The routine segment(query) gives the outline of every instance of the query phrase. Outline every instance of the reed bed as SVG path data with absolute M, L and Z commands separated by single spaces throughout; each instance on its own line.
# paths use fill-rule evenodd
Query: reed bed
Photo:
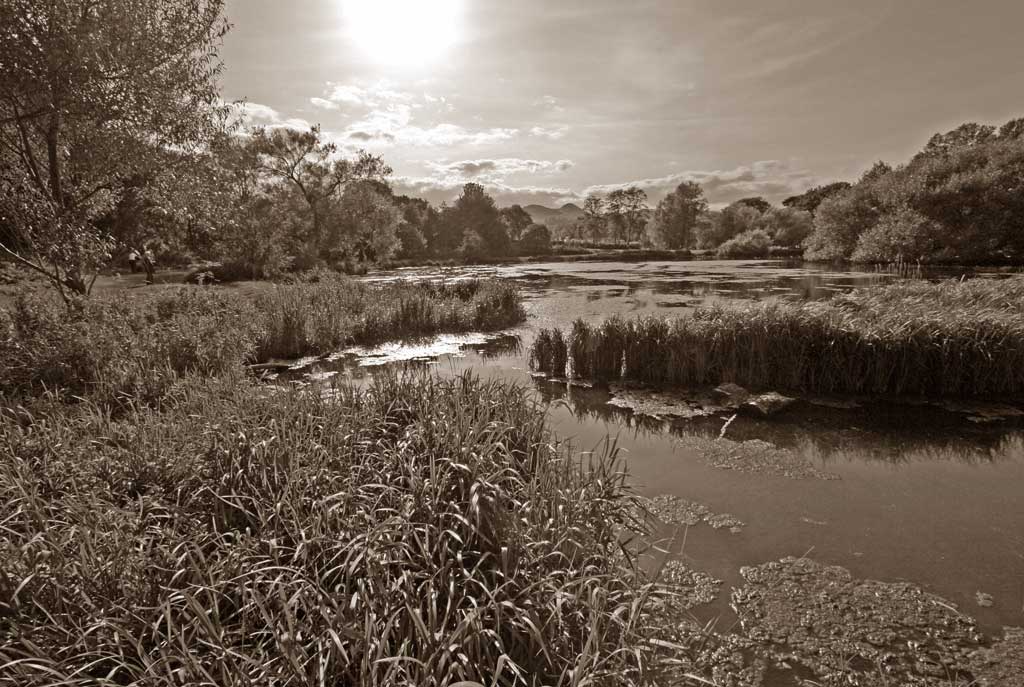
M 596 326 L 580 320 L 574 322 L 569 335 L 549 330 L 530 351 L 533 368 L 553 376 L 571 376 L 605 381 L 628 380 L 649 384 L 690 387 L 732 382 L 754 389 L 777 389 L 821 393 L 933 395 L 959 397 L 1001 397 L 1024 394 L 1024 278 L 904 283 L 854 291 L 826 302 L 796 303 L 777 302 L 699 309 L 690 315 L 674 319 L 643 317 L 627 320 L 615 316 Z M 553 353 L 551 343 L 561 336 L 565 341 L 566 363 Z
M 329 394 L 278 392 L 224 379 L 192 380 L 161 412 L 143 407 L 118 420 L 92 404 L 6 409 L 0 416 L 0 637 L 0 686 L 168 685 L 414 685 L 443 687 L 463 680 L 489 685 L 649 685 L 656 647 L 648 640 L 661 621 L 651 616 L 655 591 L 620 544 L 624 532 L 643 525 L 613 449 L 594 455 L 576 455 L 549 436 L 542 410 L 520 388 L 464 377 L 452 380 L 390 376 L 361 391 L 341 386 Z
M 498 281 L 472 281 L 451 285 L 393 284 L 377 286 L 341 279 L 329 279 L 314 283 L 273 286 L 252 296 L 211 288 L 187 287 L 160 294 L 84 302 L 71 309 L 44 295 L 22 297 L 8 310 L 0 309 L 0 396 L 9 398 L 52 390 L 70 397 L 85 397 L 111 405 L 158 402 L 183 375 L 196 374 L 212 376 L 242 373 L 244 364 L 328 353 L 351 344 L 372 345 L 386 341 L 448 333 L 502 329 L 520 323 L 525 317 L 516 286 Z

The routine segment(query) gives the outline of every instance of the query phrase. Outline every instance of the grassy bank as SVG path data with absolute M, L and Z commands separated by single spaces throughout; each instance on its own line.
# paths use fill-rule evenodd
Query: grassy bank
M 824 393 L 909 394 L 961 396 L 1001 396 L 1024 394 L 1024 279 L 949 281 L 941 283 L 911 282 L 860 290 L 821 303 L 766 303 L 704 309 L 676 319 L 646 317 L 629 320 L 613 317 L 594 327 L 579 319 L 570 331 L 542 330 L 531 350 L 531 367 L 547 374 L 611 381 L 623 379 L 658 385 L 701 386 L 730 381 L 755 389 L 769 388 Z
M 632 524 L 636 506 L 611 453 L 580 460 L 548 436 L 542 412 L 518 388 L 464 378 L 447 381 L 388 378 L 363 391 L 339 388 L 331 395 L 274 392 L 231 380 L 191 380 L 162 412 L 143 407 L 118 420 L 87 404 L 6 411 L 0 421 L 0 558 L 0 685 L 449 685 L 462 679 L 504 685 L 640 683 L 651 651 L 647 645 L 650 586 L 633 569 L 619 545 L 623 527 Z
M 338 278 L 320 282 L 274 286 L 248 295 L 205 287 L 182 287 L 157 293 L 93 299 L 70 309 L 48 295 L 20 298 L 9 308 L 0 310 L 0 394 L 8 399 L 51 392 L 67 397 L 85 397 L 108 405 L 153 404 L 163 398 L 183 375 L 220 376 L 241 373 L 246 363 L 329 353 L 349 344 L 376 344 L 384 341 L 446 333 L 500 329 L 518 324 L 525 316 L 516 287 L 495 281 L 469 281 L 445 285 L 413 284 L 370 285 Z

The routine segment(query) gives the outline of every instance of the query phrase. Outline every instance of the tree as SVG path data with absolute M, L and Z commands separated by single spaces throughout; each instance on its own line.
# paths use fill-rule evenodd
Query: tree
M 782 201 L 783 206 L 814 213 L 819 205 L 827 198 L 851 187 L 850 182 L 836 182 L 825 185 L 812 187 L 802 194 L 789 197 Z
M 849 259 L 861 234 L 873 227 L 878 221 L 881 215 L 874 195 L 867 185 L 858 184 L 850 189 L 832 196 L 821 203 L 814 217 L 814 230 L 806 240 L 805 258 L 809 260 L 834 261 Z
M 813 217 L 810 212 L 789 207 L 772 208 L 762 215 L 758 225 L 771 237 L 775 245 L 789 247 L 799 246 L 810 234 L 813 230 Z
M 254 131 L 250 145 L 259 157 L 261 170 L 267 179 L 281 181 L 294 187 L 304 200 L 308 214 L 308 230 L 302 240 L 309 255 L 325 257 L 333 250 L 337 250 L 337 237 L 328 236 L 326 219 L 332 209 L 331 205 L 350 183 L 364 181 L 381 181 L 393 171 L 378 157 L 361 150 L 354 159 L 337 158 L 337 145 L 323 140 L 319 126 L 314 126 L 308 132 L 286 128 L 272 129 L 260 128 Z
M 745 205 L 754 209 L 762 214 L 766 212 L 771 208 L 771 204 L 763 198 L 759 196 L 755 197 L 749 197 L 738 200 L 732 205 Z
M 709 226 L 702 227 L 698 234 L 698 246 L 703 249 L 716 248 L 737 235 L 757 229 L 762 215 L 759 211 L 747 204 L 738 201 L 731 204 L 715 215 L 713 223 Z
M 766 257 L 769 253 L 771 245 L 771 237 L 761 229 L 754 229 L 740 234 L 723 243 L 718 249 L 716 255 L 721 258 L 749 258 Z
M 639 238 L 641 232 L 646 222 L 649 209 L 646 204 L 648 194 L 636 186 L 631 186 L 623 189 L 617 189 L 608 194 L 606 204 L 608 216 L 620 239 L 625 243 L 629 243 Z
M 584 201 L 583 213 L 577 222 L 582 234 L 588 237 L 592 243 L 598 243 L 604 238 L 607 227 L 607 220 L 605 214 L 605 200 L 597 194 L 589 194 Z
M 551 233 L 547 226 L 540 224 L 531 224 L 523 234 L 518 243 L 519 252 L 524 255 L 540 255 L 550 253 L 551 249 Z
M 0 246 L 14 260 L 44 275 L 68 301 L 72 294 L 88 295 L 93 280 L 88 277 L 104 262 L 112 248 L 110 238 L 96 227 L 97 218 L 109 212 L 139 175 L 159 171 L 169 149 L 183 155 L 200 150 L 224 122 L 217 81 L 222 66 L 216 51 L 229 26 L 222 16 L 223 0 L 63 0 L 41 3 L 34 0 L 5 0 L 0 7 L 0 202 L 0 212 L 17 233 L 15 246 Z
M 401 213 L 401 217 L 397 231 L 400 244 L 397 257 L 405 259 L 421 258 L 426 256 L 430 250 L 431 230 L 438 212 L 425 200 L 418 198 L 412 198 L 404 195 L 394 197 L 393 201 Z
M 708 205 L 700 185 L 695 182 L 689 181 L 680 184 L 658 204 L 647 227 L 648 234 L 655 245 L 670 249 L 681 249 L 690 247 L 693 242 L 695 229 L 699 218 L 707 209 Z
M 511 243 L 500 213 L 492 197 L 487 194 L 481 185 L 474 183 L 466 183 L 460 195 L 445 214 L 444 220 L 461 239 L 460 248 L 466 257 L 474 258 L 479 257 L 508 255 L 511 251 Z
M 514 205 L 501 209 L 501 219 L 505 226 L 509 238 L 513 241 L 517 241 L 525 230 L 533 224 L 532 216 L 524 210 L 519 204 Z
M 329 257 L 336 258 L 355 258 L 362 262 L 378 262 L 390 259 L 401 246 L 397 232 L 401 216 L 390 197 L 382 192 L 379 187 L 370 180 L 351 184 L 345 188 L 340 205 L 344 226 L 344 239 Z

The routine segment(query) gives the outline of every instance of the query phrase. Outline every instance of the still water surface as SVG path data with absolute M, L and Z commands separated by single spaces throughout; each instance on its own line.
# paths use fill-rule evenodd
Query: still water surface
M 798 479 L 711 467 L 686 441 L 689 436 L 717 437 L 725 417 L 667 420 L 642 417 L 607 403 L 612 397 L 606 390 L 568 387 L 529 375 L 526 353 L 538 328 L 568 325 L 578 316 L 597 323 L 610 314 L 677 314 L 701 305 L 768 299 L 823 299 L 855 287 L 870 287 L 903 278 L 961 276 L 956 270 L 908 275 L 866 271 L 850 271 L 770 261 L 705 261 L 630 263 L 561 263 L 441 269 L 416 268 L 376 274 L 368 279 L 426 279 L 494 276 L 517 281 L 524 291 L 529 318 L 525 325 L 500 337 L 452 337 L 415 350 L 392 347 L 372 352 L 358 351 L 306 371 L 312 374 L 336 373 L 341 378 L 363 379 L 393 360 L 414 357 L 446 376 L 471 370 L 482 377 L 510 380 L 529 386 L 549 405 L 551 422 L 558 434 L 585 450 L 598 447 L 607 436 L 617 437 L 636 488 L 645 495 L 671 494 L 703 504 L 716 513 L 732 513 L 747 524 L 739 534 L 702 525 L 687 529 L 682 554 L 688 564 L 725 581 L 718 601 L 697 615 L 729 625 L 728 589 L 743 584 L 738 568 L 793 555 L 848 567 L 856 577 L 911 581 L 957 604 L 987 631 L 1024 623 L 1024 424 L 1018 416 L 979 423 L 980 418 L 931 406 L 870 402 L 848 410 L 807 405 L 772 419 L 737 418 L 728 428 L 727 439 L 766 441 L 808 457 L 820 470 L 839 476 L 838 480 Z M 977 605 L 976 592 L 993 595 L 990 608 Z M 977 271 L 973 275 L 999 279 L 1006 271 Z

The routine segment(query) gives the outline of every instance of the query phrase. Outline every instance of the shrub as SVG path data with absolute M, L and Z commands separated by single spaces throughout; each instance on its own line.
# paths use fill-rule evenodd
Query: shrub
M 769 253 L 772 243 L 771 237 L 764 230 L 756 229 L 741 234 L 723 243 L 717 250 L 717 256 L 721 258 L 743 258 L 766 257 Z

